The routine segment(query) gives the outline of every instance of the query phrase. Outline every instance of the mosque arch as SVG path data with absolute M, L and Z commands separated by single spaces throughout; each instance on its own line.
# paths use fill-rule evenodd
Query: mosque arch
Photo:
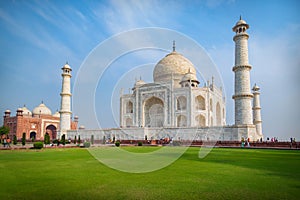
M 51 139 L 56 139 L 57 137 L 57 128 L 52 124 L 51 124 L 47 126 L 46 129 L 46 135 L 48 133 Z
M 156 97 L 151 97 L 144 102 L 144 126 L 147 127 L 163 127 L 165 119 L 164 118 L 164 104 L 162 100 Z
M 206 120 L 205 116 L 201 115 L 197 115 L 195 118 L 197 125 L 198 126 L 202 127 L 206 126 Z
M 211 97 L 210 100 L 210 111 L 213 111 L 213 103 Z
M 36 137 L 37 133 L 35 131 L 31 131 L 33 132 L 30 132 L 30 139 L 34 138 L 35 141 Z
M 184 115 L 180 115 L 178 116 L 177 117 L 177 127 L 186 127 L 187 125 L 187 117 Z
M 205 110 L 205 101 L 204 97 L 203 97 L 200 95 L 198 95 L 195 99 L 196 106 L 196 110 Z
M 210 122 L 212 127 L 214 125 L 213 121 L 213 117 L 211 117 L 211 121 Z
M 132 119 L 128 117 L 127 119 L 126 117 L 126 127 L 130 127 L 134 124 L 133 123 Z
M 221 109 L 220 104 L 221 103 L 217 102 L 216 107 L 216 120 L 217 126 L 218 126 L 222 125 L 221 120 Z
M 185 96 L 181 96 L 177 98 L 177 110 L 186 110 L 187 100 Z
M 133 113 L 133 103 L 130 101 L 129 100 L 126 104 L 126 113 Z

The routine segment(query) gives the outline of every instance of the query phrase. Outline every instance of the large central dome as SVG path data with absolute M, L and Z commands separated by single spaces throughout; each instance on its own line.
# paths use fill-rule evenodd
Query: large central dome
M 158 83 L 169 82 L 173 79 L 174 81 L 179 83 L 179 82 L 185 74 L 189 72 L 196 75 L 196 71 L 195 68 L 191 62 L 186 58 L 174 50 L 173 52 L 172 52 L 167 55 L 157 63 L 155 67 L 153 72 L 153 76 L 154 82 Z

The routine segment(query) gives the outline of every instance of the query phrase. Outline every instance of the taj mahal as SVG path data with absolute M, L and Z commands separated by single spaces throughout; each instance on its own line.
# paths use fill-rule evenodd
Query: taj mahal
M 154 83 L 146 83 L 141 80 L 137 80 L 133 88 L 133 94 L 127 94 L 120 97 L 121 101 L 120 116 L 120 123 L 121 127 L 204 127 L 221 126 L 225 125 L 225 104 L 222 92 L 219 88 L 215 86 L 213 81 L 204 87 L 198 87 L 199 83 L 196 74 L 196 70 L 192 63 L 186 58 L 175 50 L 175 40 L 173 43 L 173 51 L 160 60 L 155 67 L 153 73 Z
M 159 61 L 155 66 L 153 72 L 153 82 L 147 83 L 141 79 L 136 81 L 132 88 L 132 93 L 126 94 L 120 94 L 120 127 L 116 128 L 92 130 L 84 129 L 71 128 L 72 121 L 71 120 L 71 67 L 67 64 L 63 66 L 61 99 L 60 120 L 58 127 L 57 138 L 64 134 L 69 138 L 73 138 L 80 135 L 82 139 L 88 140 L 92 137 L 96 140 L 101 140 L 104 138 L 114 138 L 117 140 L 131 140 L 129 139 L 142 140 L 145 138 L 158 139 L 167 137 L 176 140 L 202 140 L 239 141 L 243 138 L 249 138 L 252 142 L 263 138 L 260 101 L 260 89 L 255 83 L 251 88 L 250 77 L 250 71 L 253 67 L 249 64 L 248 57 L 248 40 L 249 36 L 247 32 L 249 25 L 241 18 L 232 29 L 235 34 L 232 39 L 235 43 L 235 62 L 232 70 L 234 74 L 234 92 L 232 99 L 235 105 L 235 121 L 234 125 L 226 125 L 226 104 L 224 95 L 222 89 L 215 84 L 213 78 L 200 87 L 200 82 L 197 76 L 196 69 L 192 62 L 185 57 L 181 53 L 176 51 L 175 41 L 173 41 L 173 47 L 172 51 Z

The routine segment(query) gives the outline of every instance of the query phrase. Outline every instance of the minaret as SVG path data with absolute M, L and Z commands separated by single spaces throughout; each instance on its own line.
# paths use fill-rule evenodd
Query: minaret
M 71 126 L 71 94 L 71 81 L 70 83 L 71 77 L 71 72 L 72 70 L 70 66 L 69 66 L 67 62 L 61 69 L 62 69 L 62 89 L 60 94 L 61 98 L 60 113 L 60 136 L 58 136 L 59 138 L 63 135 L 61 134 L 66 134 L 66 130 L 70 130 Z
M 262 138 L 262 124 L 261 115 L 260 98 L 260 91 L 259 93 L 260 88 L 255 84 L 253 88 L 252 87 L 254 97 L 253 100 L 253 123 L 256 127 L 256 131 L 258 136 Z
M 252 115 L 252 108 L 251 103 L 253 96 L 251 92 L 250 85 L 250 74 L 251 66 L 248 62 L 248 40 L 249 36 L 246 32 L 249 26 L 240 16 L 240 19 L 232 29 L 236 34 L 233 38 L 235 45 L 235 65 L 233 68 L 235 75 L 235 92 L 232 98 L 234 99 L 235 103 L 235 125 L 240 125 L 253 124 Z

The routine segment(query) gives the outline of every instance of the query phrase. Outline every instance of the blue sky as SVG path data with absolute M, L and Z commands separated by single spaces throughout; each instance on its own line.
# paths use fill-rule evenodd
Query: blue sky
M 184 34 L 198 42 L 207 52 L 218 68 L 222 76 L 226 91 L 227 103 L 227 124 L 234 124 L 233 102 L 232 98 L 234 76 L 232 69 L 234 62 L 234 43 L 231 38 L 235 35 L 231 29 L 241 15 L 250 24 L 249 35 L 249 62 L 253 67 L 251 71 L 251 84 L 257 83 L 261 88 L 261 103 L 262 109 L 263 131 L 266 137 L 276 136 L 280 139 L 286 139 L 290 137 L 300 138 L 300 108 L 298 99 L 300 99 L 299 83 L 300 49 L 300 16 L 299 11 L 300 5 L 298 1 L 237 1 L 231 0 L 191 1 L 58 1 L 0 1 L 0 53 L 1 85 L 0 112 L 10 109 L 14 115 L 16 109 L 25 105 L 31 110 L 43 101 L 54 113 L 59 108 L 61 83 L 61 67 L 67 60 L 73 69 L 73 83 L 82 64 L 91 51 L 100 43 L 118 33 L 136 28 L 153 27 L 160 27 L 174 30 Z M 104 99 L 103 104 L 108 103 L 105 110 L 95 110 L 103 127 L 116 127 L 112 118 L 102 114 L 111 113 L 110 104 L 110 96 L 106 96 L 98 89 L 95 96 L 97 103 Z M 158 53 L 149 51 L 149 56 L 145 59 L 145 54 L 135 56 L 140 62 L 134 63 L 133 66 L 145 60 L 152 63 L 158 62 L 167 52 Z M 80 122 L 88 128 L 95 128 L 94 124 L 89 124 L 88 116 L 79 116 Z M 123 62 L 130 66 L 130 59 L 120 59 L 118 63 Z M 131 88 L 136 77 L 132 77 L 132 81 L 123 88 Z M 152 74 L 142 77 L 148 81 L 152 81 Z M 185 44 L 176 44 L 179 48 Z M 171 47 L 172 38 L 170 38 L 170 51 Z

